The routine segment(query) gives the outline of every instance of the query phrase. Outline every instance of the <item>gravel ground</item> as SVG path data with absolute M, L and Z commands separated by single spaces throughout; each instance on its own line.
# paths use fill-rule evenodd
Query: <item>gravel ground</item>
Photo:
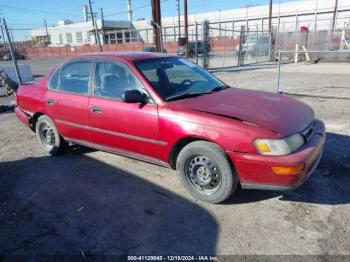
M 349 120 L 350 100 L 307 97 L 296 97 L 314 108 L 316 115 L 326 123 L 328 132 L 324 155 L 317 170 L 301 188 L 287 192 L 239 190 L 224 204 L 214 205 L 194 200 L 184 191 L 172 170 L 130 159 L 82 147 L 72 147 L 64 156 L 52 157 L 45 155 L 36 141 L 35 135 L 17 120 L 13 112 L 0 113 L 0 254 L 15 255 L 77 255 L 83 258 L 92 255 L 180 254 L 253 255 L 350 255 L 350 131 Z M 276 68 L 222 72 L 215 75 L 232 85 L 273 91 L 275 87 Z M 304 67 L 284 66 L 284 82 L 302 81 L 306 74 Z M 48 60 L 28 60 L 35 75 L 42 75 L 58 61 Z M 350 85 L 341 81 L 345 74 L 332 72 L 334 85 Z M 311 75 L 318 82 L 325 73 L 316 69 Z M 338 64 L 336 72 L 347 69 L 349 65 L 345 63 L 344 68 Z M 320 64 L 324 69 L 333 70 L 333 65 Z M 9 98 L 1 97 L 0 104 L 8 104 Z

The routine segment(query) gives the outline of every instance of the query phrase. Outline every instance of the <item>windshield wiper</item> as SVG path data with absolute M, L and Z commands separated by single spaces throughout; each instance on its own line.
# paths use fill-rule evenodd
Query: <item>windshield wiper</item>
M 206 91 L 205 93 L 211 93 L 223 90 L 228 88 L 230 87 L 225 85 L 223 86 L 218 86 Z
M 183 92 L 185 93 L 176 94 L 167 98 L 166 97 L 166 101 L 169 101 L 185 98 L 199 96 L 207 93 L 205 92 Z
M 218 86 L 203 92 L 183 92 L 185 93 L 176 94 L 167 98 L 166 101 L 168 101 L 180 99 L 185 98 L 198 96 L 206 94 L 209 94 L 229 88 L 229 86 Z

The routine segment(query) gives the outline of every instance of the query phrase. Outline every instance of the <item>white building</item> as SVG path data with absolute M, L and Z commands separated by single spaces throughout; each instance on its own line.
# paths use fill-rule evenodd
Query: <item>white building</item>
M 47 42 L 47 35 L 49 35 L 50 41 L 50 46 L 56 47 L 65 46 L 80 46 L 88 44 L 95 44 L 95 35 L 93 26 L 92 21 L 86 21 L 82 22 L 74 23 L 70 20 L 66 19 L 67 20 L 61 20 L 57 22 L 57 25 L 45 28 L 41 28 L 33 30 L 31 30 L 31 35 L 32 39 L 37 41 L 42 44 Z M 104 20 L 103 27 L 102 26 L 102 20 L 96 20 L 96 25 L 98 29 L 101 43 L 108 39 L 108 32 L 112 30 L 113 31 L 120 30 L 126 33 L 119 37 L 122 39 L 130 39 L 129 31 L 133 26 L 131 22 L 127 21 L 114 21 Z

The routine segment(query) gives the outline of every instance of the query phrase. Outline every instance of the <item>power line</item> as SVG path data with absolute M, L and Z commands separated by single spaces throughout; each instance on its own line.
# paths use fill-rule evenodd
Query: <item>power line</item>
M 65 13 L 57 12 L 46 10 L 33 9 L 17 7 L 10 6 L 4 5 L 0 5 L 0 7 L 5 8 L 12 9 L 20 11 L 31 12 L 44 13 L 48 13 L 62 15 L 75 16 L 78 14 Z
M 127 10 L 122 10 L 115 12 L 104 15 L 105 17 L 110 16 L 116 15 L 117 14 L 126 13 L 129 11 Z M 149 5 L 144 5 L 133 8 L 132 7 L 132 11 L 133 11 L 146 8 L 151 7 L 151 4 L 147 4 Z M 162 1 L 160 2 L 162 3 L 167 2 L 171 0 L 164 0 Z

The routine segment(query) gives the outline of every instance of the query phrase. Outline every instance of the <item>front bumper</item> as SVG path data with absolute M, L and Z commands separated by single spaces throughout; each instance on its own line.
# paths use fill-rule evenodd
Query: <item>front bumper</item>
M 298 187 L 304 183 L 316 168 L 322 156 L 323 147 L 325 143 L 326 135 L 325 127 L 322 121 L 316 120 L 314 133 L 310 141 L 296 152 L 292 154 L 283 156 L 271 156 L 255 154 L 228 152 L 229 156 L 235 165 L 240 181 L 242 188 L 251 189 L 285 190 L 293 189 Z M 300 165 L 305 163 L 305 167 L 303 171 L 293 174 L 284 174 L 282 175 L 276 174 L 272 171 L 272 167 L 279 166 L 283 166 L 287 167 Z

